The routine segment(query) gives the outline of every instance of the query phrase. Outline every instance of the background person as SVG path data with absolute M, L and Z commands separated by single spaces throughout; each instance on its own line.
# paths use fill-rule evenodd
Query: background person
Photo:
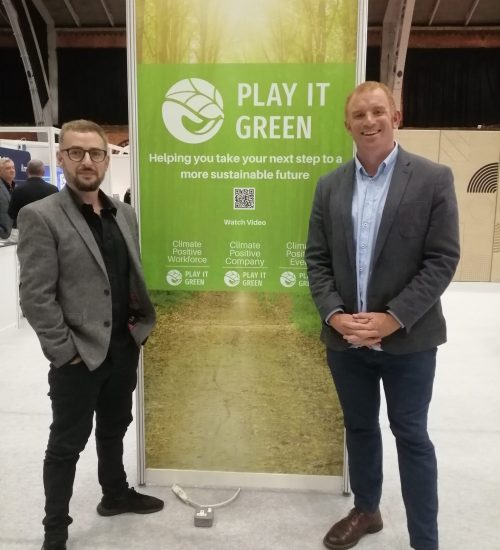
M 91 433 L 95 413 L 95 432 L 98 461 L 98 479 L 104 494 L 96 510 L 101 516 L 109 516 L 127 512 L 144 513 L 155 512 L 163 508 L 163 500 L 138 493 L 128 485 L 123 463 L 123 438 L 132 419 L 132 394 L 136 386 L 139 349 L 152 330 L 155 320 L 155 312 L 148 296 L 140 262 L 137 222 L 132 208 L 105 195 L 99 188 L 109 164 L 107 137 L 102 128 L 91 121 L 79 120 L 65 123 L 61 130 L 57 159 L 64 172 L 67 184 L 61 192 L 28 205 L 20 211 L 18 218 L 19 227 L 20 293 L 23 312 L 37 334 L 43 351 L 50 363 L 48 379 L 53 418 L 44 462 L 43 477 L 45 491 L 44 550 L 65 550 L 70 522 L 69 508 L 77 461 Z
M 13 227 L 17 228 L 17 217 L 20 209 L 26 205 L 50 195 L 59 191 L 56 186 L 46 183 L 43 178 L 45 171 L 45 167 L 43 161 L 36 159 L 32 159 L 28 162 L 26 171 L 27 177 L 25 182 L 17 184 L 12 193 L 8 211 L 9 215 L 13 220 Z
M 348 516 L 333 525 L 323 540 L 330 549 L 346 549 L 356 545 L 363 535 L 381 530 L 383 525 L 379 507 L 382 489 L 382 446 L 379 422 L 380 380 L 384 387 L 390 426 L 396 439 L 402 492 L 412 548 L 419 550 L 438 550 L 437 512 L 438 508 L 436 455 L 427 432 L 427 418 L 434 378 L 437 346 L 446 341 L 446 328 L 439 298 L 452 280 L 459 258 L 458 212 L 451 170 L 405 151 L 394 140 L 394 129 L 399 126 L 400 116 L 389 88 L 377 82 L 364 82 L 346 99 L 345 125 L 358 147 L 355 159 L 324 176 L 318 182 L 312 208 L 305 256 L 312 295 L 323 322 L 321 337 L 327 348 L 327 358 L 343 411 L 354 505 Z
M 2 157 L 0 160 L 0 239 L 8 239 L 11 233 L 13 222 L 12 218 L 9 216 L 8 211 L 12 193 L 15 186 L 15 180 L 14 180 L 16 173 L 14 161 L 7 157 Z

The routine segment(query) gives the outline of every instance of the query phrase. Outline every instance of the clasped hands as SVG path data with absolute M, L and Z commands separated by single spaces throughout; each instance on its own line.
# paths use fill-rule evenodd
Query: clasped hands
M 363 312 L 352 314 L 348 314 L 339 312 L 332 315 L 328 321 L 329 325 L 342 335 L 344 339 L 351 345 L 363 347 L 372 347 L 381 343 L 382 339 L 399 329 L 400 325 L 396 319 L 389 313 L 373 312 Z

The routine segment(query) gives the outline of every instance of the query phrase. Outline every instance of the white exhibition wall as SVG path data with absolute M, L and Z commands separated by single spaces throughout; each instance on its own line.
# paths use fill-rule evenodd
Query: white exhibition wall
M 31 141 L 24 139 L 8 139 L 2 138 L 2 134 L 21 133 L 33 132 L 33 128 L 19 127 L 12 127 L 4 128 L 0 127 L 0 147 L 11 149 L 14 151 L 24 150 L 31 154 L 31 158 L 41 159 L 47 167 L 51 167 L 51 158 L 54 165 L 56 165 L 55 156 L 55 152 L 57 149 L 57 144 L 55 140 L 51 141 L 49 136 L 55 136 L 59 133 L 59 129 L 55 128 L 48 129 L 44 128 L 36 129 L 38 134 L 39 141 Z M 130 158 L 128 154 L 128 149 L 110 143 L 110 166 L 102 185 L 102 189 L 108 194 L 123 201 L 124 192 L 131 186 L 130 175 Z M 51 175 L 52 183 L 57 186 L 57 180 Z
M 0 247 L 0 270 L 2 283 L 0 285 L 0 302 L 1 306 L 0 315 L 0 331 L 9 328 L 18 326 L 19 314 L 18 279 L 18 271 L 16 252 L 18 246 L 12 245 L 4 245 Z

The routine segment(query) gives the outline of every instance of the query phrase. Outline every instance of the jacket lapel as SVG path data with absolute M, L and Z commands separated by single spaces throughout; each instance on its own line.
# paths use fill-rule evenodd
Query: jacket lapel
M 0 181 L 0 191 L 4 196 L 6 200 L 10 201 L 11 196 L 5 185 L 1 179 Z
M 340 182 L 339 200 L 346 239 L 350 266 L 355 270 L 355 257 L 354 253 L 355 249 L 355 244 L 352 217 L 352 206 L 354 187 L 354 173 L 355 165 L 354 161 L 350 161 L 345 167 L 344 174 Z
M 73 225 L 92 254 L 100 267 L 107 276 L 107 271 L 100 251 L 96 241 L 85 219 L 79 210 L 66 187 L 59 192 L 62 208 L 65 212 L 70 223 Z
M 375 265 L 382 250 L 397 213 L 399 205 L 407 187 L 411 173 L 411 162 L 404 150 L 400 148 L 392 176 L 390 185 L 384 208 L 380 225 L 376 241 L 372 264 Z
M 126 244 L 129 254 L 129 256 L 136 270 L 140 262 L 135 243 L 130 227 L 126 220 L 122 210 L 115 200 L 113 203 L 117 209 L 116 218 L 116 222 L 121 232 Z

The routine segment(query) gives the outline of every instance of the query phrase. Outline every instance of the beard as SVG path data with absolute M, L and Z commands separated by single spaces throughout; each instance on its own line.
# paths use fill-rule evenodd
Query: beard
M 71 181 L 72 186 L 76 189 L 83 192 L 89 192 L 96 191 L 100 186 L 104 178 L 99 176 L 96 172 L 92 171 L 85 171 L 83 172 L 77 173 Z M 93 174 L 94 178 L 89 180 L 82 176 L 83 173 L 83 176 Z

